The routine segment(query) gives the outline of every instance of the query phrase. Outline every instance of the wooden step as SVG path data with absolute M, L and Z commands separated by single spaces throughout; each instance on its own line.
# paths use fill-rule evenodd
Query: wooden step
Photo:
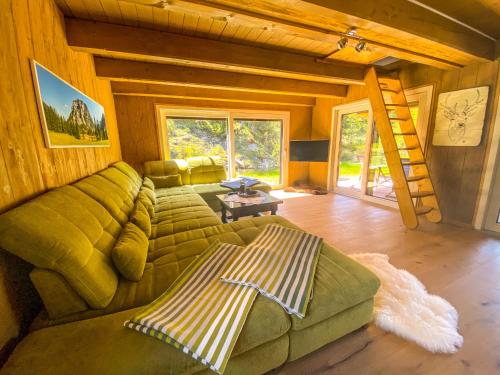
M 427 175 L 416 175 L 414 176 L 407 176 L 406 178 L 408 182 L 414 182 L 419 181 L 430 177 Z
M 405 118 L 393 117 L 389 117 L 389 120 L 392 121 L 405 121 L 409 120 L 409 118 Z
M 404 104 L 387 104 L 386 102 L 386 107 L 404 108 L 408 108 L 408 105 Z
M 411 197 L 414 198 L 419 198 L 431 196 L 432 196 L 436 194 L 432 191 L 417 191 L 415 192 L 411 192 Z
M 384 92 L 389 92 L 395 94 L 399 94 L 400 92 L 401 91 L 385 88 L 381 87 L 381 91 Z
M 414 132 L 398 132 L 396 133 L 392 133 L 396 136 L 403 136 L 414 135 L 418 135 Z
M 415 208 L 415 211 L 417 215 L 424 215 L 428 213 L 434 209 L 431 207 L 424 206 L 420 206 Z
M 402 161 L 402 165 L 405 166 L 417 165 L 421 165 L 426 164 L 425 160 L 416 160 L 412 161 Z
M 419 148 L 418 146 L 413 146 L 415 147 L 406 147 L 398 148 L 399 151 L 408 151 L 420 149 Z

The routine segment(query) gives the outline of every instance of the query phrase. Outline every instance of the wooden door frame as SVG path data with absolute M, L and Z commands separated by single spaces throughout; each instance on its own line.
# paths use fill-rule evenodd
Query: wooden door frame
M 330 138 L 331 140 L 328 167 L 328 174 L 327 189 L 329 191 L 365 200 L 374 203 L 395 208 L 398 208 L 398 202 L 376 197 L 370 196 L 366 194 L 367 182 L 367 171 L 371 148 L 373 129 L 374 125 L 373 118 L 373 112 L 368 98 L 367 98 L 332 107 L 332 121 Z M 350 191 L 347 189 L 340 189 L 336 187 L 336 182 L 338 175 L 338 165 L 340 134 L 340 121 L 342 114 L 347 113 L 360 112 L 368 109 L 369 117 L 369 125 L 367 131 L 365 158 L 368 162 L 363 167 L 363 173 L 360 192 Z M 416 126 L 417 132 L 420 130 L 419 137 L 424 153 L 429 133 L 430 115 L 432 106 L 434 87 L 433 85 L 426 85 L 405 89 L 405 94 L 409 103 L 413 102 L 412 98 L 418 97 L 419 101 L 419 115 Z M 421 103 L 422 98 L 426 101 Z

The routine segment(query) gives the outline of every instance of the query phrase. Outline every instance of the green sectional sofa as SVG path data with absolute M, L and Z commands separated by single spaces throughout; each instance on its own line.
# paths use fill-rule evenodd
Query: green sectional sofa
M 151 193 L 135 170 L 122 161 L 106 169 L 72 184 L 52 190 L 0 216 L 0 247 L 33 265 L 30 278 L 44 305 L 44 309 L 32 324 L 31 331 L 18 345 L 0 372 L 4 374 L 134 374 L 211 374 L 209 370 L 195 360 L 163 342 L 123 327 L 123 323 L 142 306 L 149 303 L 162 294 L 182 271 L 214 240 L 245 246 L 250 243 L 267 224 L 274 223 L 296 228 L 292 223 L 279 216 L 265 216 L 224 224 L 195 189 L 201 180 L 175 187 L 155 189 L 152 199 L 145 196 Z M 226 370 L 226 374 L 256 374 L 265 372 L 301 357 L 371 321 L 374 295 L 380 285 L 376 276 L 359 264 L 325 243 L 322 247 L 315 278 L 314 294 L 305 319 L 297 319 L 286 314 L 279 305 L 259 296 L 252 308 Z M 145 233 L 151 231 L 146 243 L 146 261 L 143 274 L 138 281 L 131 281 L 122 276 L 115 263 L 114 254 L 127 227 L 134 223 L 142 205 L 149 219 Z M 146 173 L 152 173 L 159 164 L 147 163 Z
M 144 175 L 151 177 L 180 174 L 181 180 L 183 186 L 191 186 L 194 192 L 202 197 L 211 209 L 215 211 L 221 211 L 220 204 L 215 195 L 228 193 L 230 189 L 219 186 L 221 181 L 227 179 L 227 174 L 221 159 L 214 157 L 193 157 L 186 160 L 179 159 L 164 161 L 150 161 L 144 163 Z M 251 187 L 254 189 L 266 192 L 270 192 L 272 187 L 264 183 L 260 183 Z

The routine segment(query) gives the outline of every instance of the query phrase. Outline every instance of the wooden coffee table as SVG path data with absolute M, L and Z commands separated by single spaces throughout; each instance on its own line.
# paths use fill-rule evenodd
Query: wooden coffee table
M 264 192 L 258 191 L 257 196 L 262 197 L 262 201 L 258 203 L 250 203 L 248 204 L 230 201 L 230 202 L 224 200 L 227 196 L 227 194 L 216 195 L 221 204 L 222 220 L 226 224 L 228 219 L 231 219 L 236 222 L 240 217 L 249 216 L 261 216 L 261 213 L 270 211 L 272 216 L 276 214 L 279 204 L 283 203 L 283 201 L 272 196 Z M 232 215 L 229 217 L 227 216 L 228 211 Z

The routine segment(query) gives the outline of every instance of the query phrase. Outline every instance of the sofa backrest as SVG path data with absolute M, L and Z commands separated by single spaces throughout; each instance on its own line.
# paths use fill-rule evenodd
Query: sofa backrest
M 180 174 L 182 183 L 183 185 L 187 185 L 191 183 L 190 179 L 190 175 L 187 162 L 181 159 L 177 159 L 173 160 L 148 161 L 144 163 L 144 177 L 153 176 L 163 176 L 175 174 Z
M 189 167 L 190 172 L 191 184 L 199 184 L 218 183 L 223 180 L 227 179 L 227 176 L 222 159 L 217 157 L 195 157 L 187 159 L 187 163 Z
M 140 176 L 127 165 L 121 162 L 96 174 L 83 179 L 72 185 L 67 185 L 48 192 L 20 206 L 0 215 L 0 247 L 35 266 L 33 280 L 43 300 L 53 292 L 50 288 L 66 284 L 67 293 L 73 290 L 90 308 L 99 309 L 106 307 L 114 296 L 118 283 L 118 275 L 112 262 L 111 251 L 133 207 L 133 202 L 142 182 Z M 55 306 L 52 311 L 65 310 Z M 57 303 L 57 298 L 53 299 L 53 303 Z

